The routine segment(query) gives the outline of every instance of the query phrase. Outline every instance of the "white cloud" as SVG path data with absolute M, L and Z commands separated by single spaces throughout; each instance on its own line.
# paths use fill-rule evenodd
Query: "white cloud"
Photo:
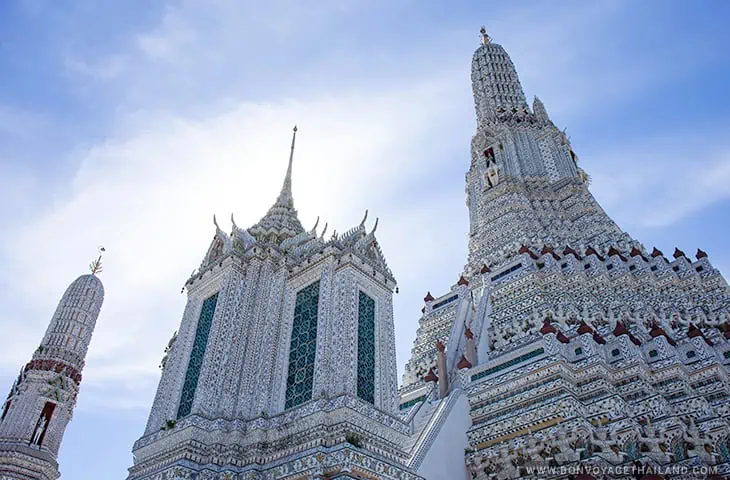
M 670 225 L 690 214 L 724 199 L 730 198 L 730 145 L 724 142 L 708 143 L 705 136 L 693 137 L 686 134 L 646 140 L 640 143 L 625 145 L 619 150 L 598 153 L 591 157 L 589 166 L 593 180 L 593 192 L 605 207 L 627 224 L 645 227 L 661 227 Z M 721 139 L 728 138 L 726 134 L 715 132 L 710 138 Z
M 95 63 L 75 57 L 70 57 L 65 60 L 65 66 L 68 71 L 77 74 L 88 76 L 98 80 L 110 80 L 116 78 L 124 72 L 126 65 L 126 59 L 120 55 L 114 55 L 103 59 Z

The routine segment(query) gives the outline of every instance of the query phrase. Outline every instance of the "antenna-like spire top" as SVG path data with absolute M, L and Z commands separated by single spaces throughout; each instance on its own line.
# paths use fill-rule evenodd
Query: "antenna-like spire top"
M 292 167 L 296 136 L 298 129 L 296 125 L 293 128 L 293 133 L 290 154 L 287 172 L 284 181 L 281 192 L 277 200 L 276 204 L 292 207 L 293 205 L 293 199 L 291 187 Z
M 90 265 L 90 268 L 92 275 L 97 275 L 95 274 L 100 273 L 103 271 L 101 261 L 102 255 L 104 251 L 105 253 L 105 249 L 103 246 L 99 246 L 98 251 L 99 255 L 97 259 L 93 261 Z
M 491 38 L 487 35 L 485 26 L 481 26 L 480 31 L 480 40 L 483 46 L 484 44 L 485 46 L 490 42 Z

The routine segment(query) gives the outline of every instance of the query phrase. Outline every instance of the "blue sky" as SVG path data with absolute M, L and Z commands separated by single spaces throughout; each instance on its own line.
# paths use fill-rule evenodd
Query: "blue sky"
M 380 219 L 379 241 L 401 287 L 395 306 L 399 370 L 407 360 L 424 292 L 443 293 L 456 281 L 465 262 L 467 222 L 463 181 L 469 162 L 469 142 L 475 126 L 468 71 L 480 24 L 512 55 L 528 97 L 539 94 L 556 124 L 566 128 L 583 166 L 593 177 L 592 191 L 612 218 L 649 248 L 655 245 L 670 255 L 676 245 L 691 254 L 700 246 L 723 272 L 730 271 L 727 243 L 730 214 L 730 59 L 728 55 L 730 4 L 722 0 L 701 2 L 645 1 L 462 2 L 333 0 L 252 2 L 231 0 L 146 2 L 20 0 L 0 3 L 0 267 L 0 388 L 9 388 L 15 373 L 36 347 L 64 289 L 91 261 L 99 244 L 107 246 L 103 278 L 106 298 L 87 360 L 78 406 L 65 438 L 59 459 L 63 479 L 124 478 L 133 442 L 142 432 L 159 376 L 157 367 L 168 339 L 179 323 L 185 301 L 179 288 L 203 257 L 213 233 L 212 214 L 226 220 L 234 211 L 238 225 L 254 224 L 274 201 L 283 178 L 292 124 L 300 124 L 293 185 L 295 202 L 304 225 L 313 225 L 317 215 L 341 232 L 358 223 L 365 208 Z

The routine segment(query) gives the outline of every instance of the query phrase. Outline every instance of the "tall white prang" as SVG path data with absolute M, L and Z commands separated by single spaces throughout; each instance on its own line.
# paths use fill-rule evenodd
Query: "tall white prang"
M 104 288 L 97 275 L 101 270 L 100 256 L 92 265 L 92 273 L 80 276 L 65 291 L 40 344 L 33 354 L 31 359 L 20 371 L 3 406 L 0 418 L 0 478 L 24 480 L 53 480 L 59 477 L 57 457 L 64 432 L 72 416 L 80 385 L 87 352 L 104 297 Z

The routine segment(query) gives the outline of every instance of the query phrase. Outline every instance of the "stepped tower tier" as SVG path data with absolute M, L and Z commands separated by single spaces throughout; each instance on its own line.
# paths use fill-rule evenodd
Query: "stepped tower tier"
M 536 98 L 530 111 L 509 55 L 483 32 L 472 62 L 472 81 L 477 121 L 465 187 L 470 217 L 469 258 L 460 278 L 447 293 L 426 294 L 419 326 L 400 390 L 400 411 L 407 417 L 435 405 L 458 405 L 456 398 L 465 398 L 468 404 L 440 422 L 459 422 L 461 413 L 469 416 L 465 462 L 469 478 L 563 478 L 581 463 L 586 470 L 576 473 L 576 478 L 619 478 L 633 466 L 659 473 L 664 469 L 710 468 L 719 475 L 730 476 L 730 286 L 700 248 L 692 259 L 677 247 L 670 257 L 655 248 L 649 250 L 621 229 L 607 215 L 589 191 L 589 177 L 580 166 L 567 136 L 554 125 L 543 102 Z M 424 420 L 426 435 L 439 437 L 438 420 Z M 455 478 L 463 472 L 429 476 L 429 480 Z M 441 445 L 460 444 L 461 437 L 452 433 L 453 438 Z M 461 454 L 455 451 L 452 459 L 443 462 L 456 464 Z
M 65 429 L 72 416 L 78 393 L 87 352 L 104 297 L 104 287 L 96 274 L 100 271 L 100 258 L 92 264 L 92 274 L 80 276 L 65 291 L 42 340 L 29 362 L 22 368 L 4 403 L 0 420 L 0 478 L 24 480 L 51 480 L 59 477 L 57 456 Z
M 179 329 L 165 348 L 161 378 L 144 434 L 134 445 L 134 461 L 128 479 L 192 478 L 267 479 L 326 478 L 421 479 L 409 465 L 409 451 L 401 447 L 410 440 L 412 426 L 398 415 L 392 296 L 396 283 L 375 237 L 378 221 L 367 227 L 367 217 L 345 233 L 324 238 L 327 226 L 318 234 L 317 225 L 306 231 L 297 217 L 292 194 L 293 137 L 289 164 L 282 189 L 274 205 L 256 225 L 245 230 L 233 222 L 231 234 L 222 231 L 215 218 L 215 235 L 198 271 L 185 284 L 188 300 Z

